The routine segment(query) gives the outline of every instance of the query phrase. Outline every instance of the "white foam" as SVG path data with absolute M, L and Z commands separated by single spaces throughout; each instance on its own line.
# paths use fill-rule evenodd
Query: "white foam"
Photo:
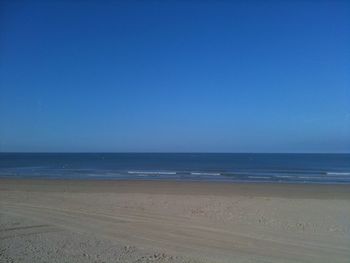
M 321 176 L 300 176 L 297 178 L 306 179 L 327 179 L 327 177 Z
M 191 175 L 212 175 L 217 176 L 222 174 L 219 173 L 213 173 L 199 172 L 191 172 Z
M 169 172 L 153 171 L 128 171 L 129 174 L 136 174 L 151 175 L 174 175 L 177 173 L 175 172 Z
M 294 176 L 286 175 L 277 175 L 274 177 L 279 178 L 290 178 Z
M 325 174 L 330 175 L 335 175 L 335 176 L 339 175 L 344 176 L 345 175 L 349 175 L 350 177 L 350 172 L 328 172 Z
M 316 179 L 331 180 L 349 180 L 350 178 L 348 177 L 333 177 L 333 178 L 322 176 L 301 176 L 297 178 L 304 179 Z

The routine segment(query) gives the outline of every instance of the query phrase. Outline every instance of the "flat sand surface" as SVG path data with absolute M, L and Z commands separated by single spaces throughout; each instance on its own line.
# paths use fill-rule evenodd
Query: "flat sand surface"
M 129 181 L 30 180 L 16 179 L 0 179 L 0 262 L 195 262 L 350 262 L 350 186 L 342 185 L 260 184 L 240 184 L 181 182 Z

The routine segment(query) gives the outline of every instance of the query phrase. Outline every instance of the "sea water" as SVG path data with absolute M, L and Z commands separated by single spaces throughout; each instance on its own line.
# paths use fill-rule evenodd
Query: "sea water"
M 70 179 L 88 179 L 139 180 L 168 180 L 191 181 L 258 182 L 295 183 L 325 183 L 350 184 L 350 154 L 287 154 L 211 153 L 0 153 L 0 177 Z

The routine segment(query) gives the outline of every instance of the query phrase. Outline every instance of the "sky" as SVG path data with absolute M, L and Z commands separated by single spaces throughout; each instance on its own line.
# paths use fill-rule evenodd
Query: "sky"
M 207 152 L 324 152 L 335 153 L 350 152 L 350 1 L 131 1 L 0 1 L 0 152 Z

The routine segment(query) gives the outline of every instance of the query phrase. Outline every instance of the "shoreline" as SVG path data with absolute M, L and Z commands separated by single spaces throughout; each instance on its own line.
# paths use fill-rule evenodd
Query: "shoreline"
M 118 180 L 78 179 L 68 179 L 16 178 L 0 178 L 0 191 L 5 189 L 3 187 L 4 184 L 13 189 L 14 185 L 12 183 L 16 183 L 15 188 L 24 190 L 43 191 L 95 191 L 120 192 L 120 193 L 134 191 L 134 192 L 154 194 L 189 194 L 240 195 L 269 196 L 274 197 L 305 198 L 325 198 L 350 199 L 350 184 L 311 184 L 289 183 L 276 183 L 236 182 L 192 181 L 154 180 Z M 43 186 L 52 187 L 49 189 L 42 188 Z M 26 189 L 30 184 L 32 189 Z M 31 184 L 35 182 L 35 186 Z

